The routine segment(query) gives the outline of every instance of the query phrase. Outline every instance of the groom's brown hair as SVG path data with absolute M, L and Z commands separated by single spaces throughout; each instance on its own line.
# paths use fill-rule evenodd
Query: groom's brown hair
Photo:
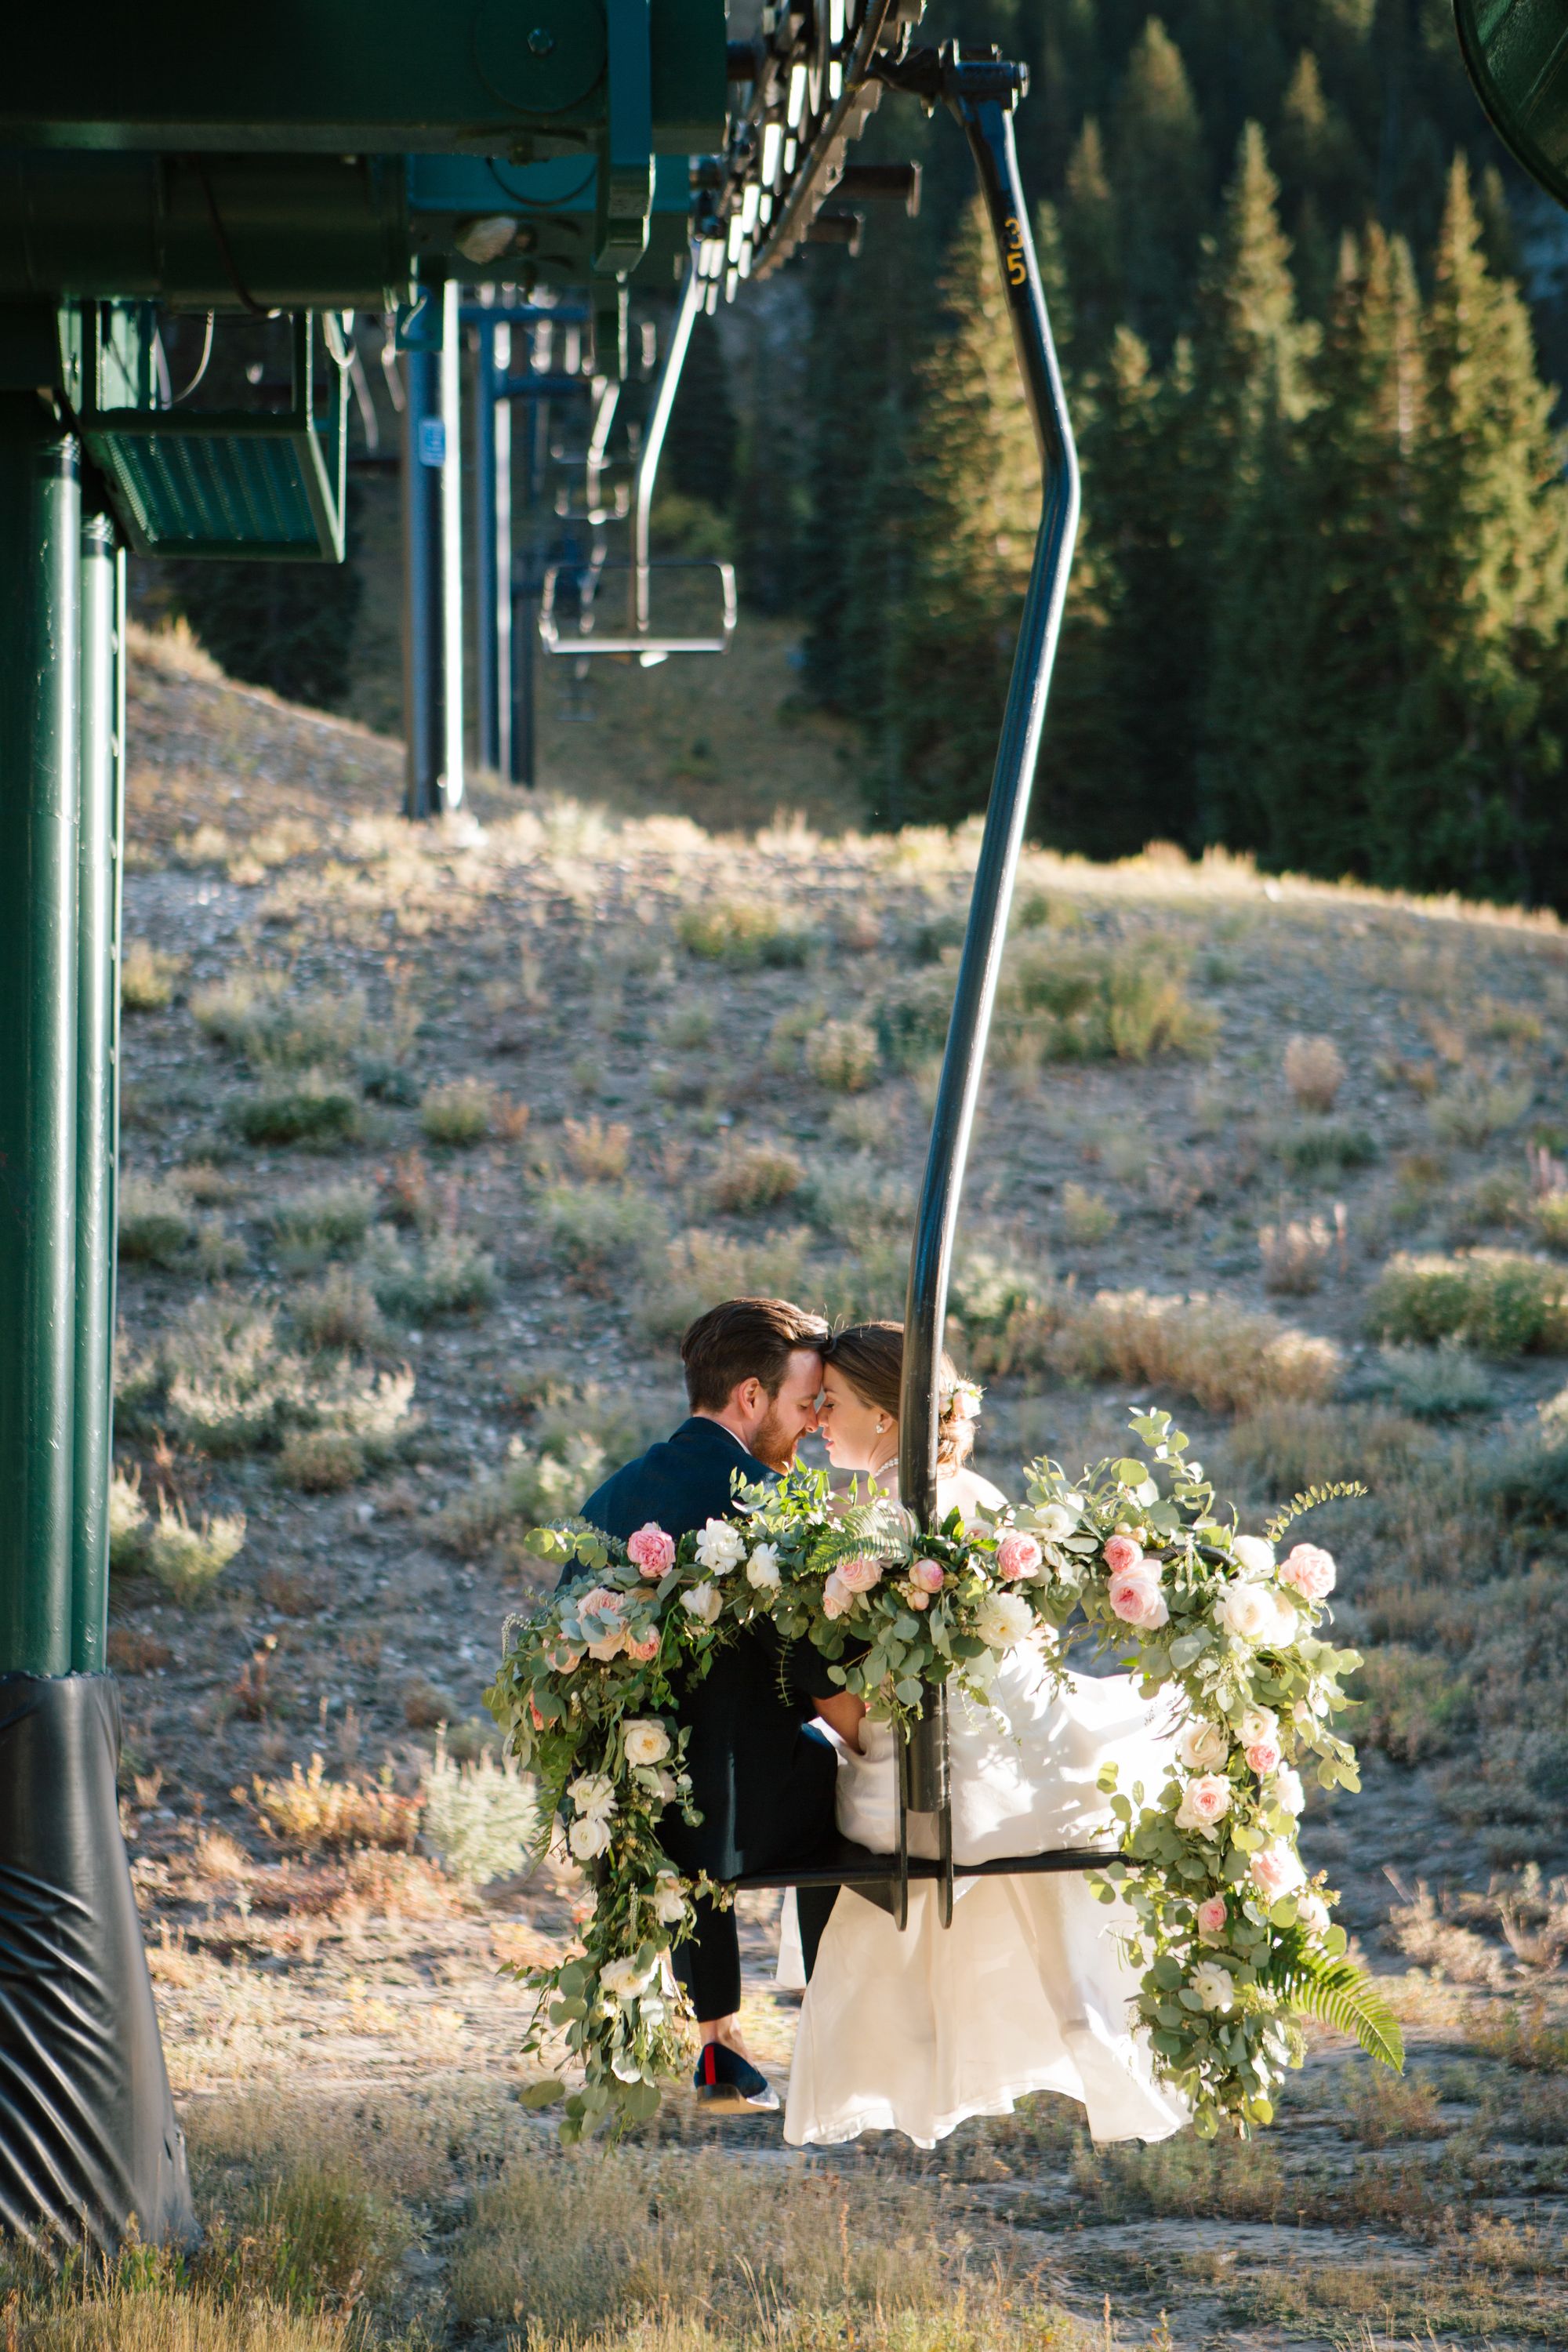
M 744 1297 L 723 1301 L 697 1318 L 684 1334 L 680 1349 L 689 1403 L 693 1412 L 720 1412 L 740 1384 L 754 1376 L 771 1398 L 778 1396 L 792 1352 L 804 1348 L 824 1349 L 829 1329 L 824 1318 L 784 1300 L 767 1297 Z

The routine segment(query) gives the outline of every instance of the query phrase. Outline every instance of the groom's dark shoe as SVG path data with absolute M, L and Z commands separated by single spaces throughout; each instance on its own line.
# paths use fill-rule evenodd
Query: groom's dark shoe
M 720 2042 L 708 2042 L 702 2047 L 693 2081 L 698 2102 L 710 2114 L 735 2114 L 777 2111 L 780 2104 L 777 2094 L 763 2074 L 738 2053 Z

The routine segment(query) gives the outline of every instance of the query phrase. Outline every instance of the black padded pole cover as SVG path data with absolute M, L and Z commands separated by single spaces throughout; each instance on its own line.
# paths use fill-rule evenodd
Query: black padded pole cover
M 47 2252 L 71 2246 L 112 2255 L 133 2224 L 143 2242 L 193 2242 L 196 2234 L 182 2134 L 175 2118 L 119 1816 L 116 1780 L 121 1727 L 119 1692 L 109 1675 L 44 1676 L 0 1674 L 0 2230 Z

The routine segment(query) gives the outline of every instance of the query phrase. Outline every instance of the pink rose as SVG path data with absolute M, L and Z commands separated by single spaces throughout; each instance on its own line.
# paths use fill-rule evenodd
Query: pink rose
M 1229 1780 L 1221 1775 L 1206 1774 L 1192 1778 L 1185 1783 L 1175 1816 L 1175 1826 L 1184 1830 L 1197 1829 L 1209 1836 L 1230 1810 L 1233 1791 Z
M 995 1557 L 996 1574 L 1005 1582 L 1035 1578 L 1042 1563 L 1041 1547 L 1032 1535 L 1014 1530 L 1004 1536 L 997 1547 Z
M 1248 1769 L 1260 1779 L 1268 1777 L 1279 1770 L 1281 1761 L 1281 1752 L 1277 1742 L 1266 1737 L 1245 1748 L 1245 1756 Z
M 676 1548 L 675 1539 L 651 1520 L 632 1534 L 627 1540 L 627 1553 L 642 1576 L 651 1581 L 659 1580 L 675 1564 Z
M 552 1671 L 562 1675 L 568 1675 L 574 1672 L 581 1662 L 584 1652 L 563 1642 L 554 1645 L 547 1654 L 547 1661 Z
M 840 1563 L 836 1572 L 842 1588 L 848 1592 L 858 1594 L 868 1592 L 879 1582 L 882 1575 L 882 1563 L 870 1555 L 856 1555 Z
M 1169 1608 L 1160 1589 L 1157 1570 L 1139 1553 L 1136 1564 L 1111 1574 L 1107 1593 L 1114 1614 L 1137 1630 L 1154 1631 L 1168 1622 Z
M 1111 1537 L 1105 1545 L 1104 1556 L 1108 1570 L 1114 1576 L 1130 1571 L 1142 1562 L 1144 1556 L 1139 1544 L 1131 1537 L 1119 1534 Z
M 1288 1555 L 1278 1570 L 1279 1580 L 1292 1587 L 1311 1602 L 1321 1601 L 1333 1591 L 1337 1580 L 1336 1563 L 1329 1551 L 1310 1544 L 1298 1544 Z
M 1287 1846 L 1277 1843 L 1260 1849 L 1253 1854 L 1250 1864 L 1250 1875 L 1261 1894 L 1270 1902 L 1289 1894 L 1304 1883 L 1305 1873 L 1299 1857 Z
M 846 1613 L 853 1604 L 853 1595 L 843 1580 L 841 1570 L 836 1570 L 826 1578 L 823 1591 L 824 1614 L 830 1620 L 835 1620 Z
M 903 1597 L 910 1608 L 919 1612 L 923 1612 L 930 1608 L 931 1595 L 926 1591 L 917 1589 L 907 1590 Z
M 909 1573 L 910 1582 L 926 1596 L 940 1591 L 944 1585 L 944 1570 L 940 1563 L 929 1558 L 921 1558 L 912 1562 Z
M 1208 1943 L 1223 1939 L 1228 1923 L 1228 1914 L 1226 1897 L 1216 1893 L 1205 1899 L 1197 1906 L 1196 1917 L 1201 1937 Z
M 658 1654 L 660 1644 L 660 1638 L 658 1631 L 652 1631 L 641 1639 L 627 1635 L 626 1641 L 626 1654 L 638 1663 L 648 1663 Z

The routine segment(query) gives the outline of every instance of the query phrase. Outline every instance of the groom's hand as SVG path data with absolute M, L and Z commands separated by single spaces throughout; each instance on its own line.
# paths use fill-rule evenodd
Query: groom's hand
M 847 1692 L 817 1698 L 815 1703 L 818 1714 L 852 1751 L 860 1752 L 859 1727 L 867 1710 L 863 1700 Z

